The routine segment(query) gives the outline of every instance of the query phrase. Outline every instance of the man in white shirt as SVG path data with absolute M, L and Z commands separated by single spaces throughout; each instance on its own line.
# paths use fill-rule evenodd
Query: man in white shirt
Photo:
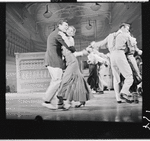
M 130 97 L 132 97 L 132 96 L 129 91 L 129 89 L 131 86 L 133 82 L 133 76 L 132 71 L 125 55 L 126 43 L 130 46 L 129 41 L 129 34 L 128 34 L 130 26 L 129 24 L 123 23 L 120 27 L 120 29 L 116 32 L 109 35 L 102 41 L 97 42 L 93 42 L 92 45 L 94 48 L 98 48 L 106 44 L 107 44 L 108 50 L 110 51 L 110 55 L 111 67 L 114 78 L 114 88 L 116 96 L 116 99 L 118 103 L 120 103 L 122 102 L 121 99 L 125 99 L 127 101 L 125 102 L 131 103 Z M 120 72 L 124 77 L 125 79 L 124 84 L 121 90 L 120 89 L 119 82 L 120 84 Z

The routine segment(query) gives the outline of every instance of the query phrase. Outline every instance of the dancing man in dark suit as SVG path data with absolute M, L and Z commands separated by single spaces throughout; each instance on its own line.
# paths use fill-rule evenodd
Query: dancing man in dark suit
M 55 95 L 60 85 L 63 72 L 63 71 L 65 68 L 65 62 L 62 58 L 62 48 L 60 47 L 64 46 L 69 50 L 72 52 L 75 52 L 75 48 L 73 47 L 68 47 L 67 45 L 62 38 L 58 33 L 60 31 L 64 32 L 65 33 L 68 28 L 68 24 L 66 20 L 60 20 L 58 24 L 58 28 L 49 35 L 47 39 L 47 49 L 45 55 L 45 65 L 47 68 L 50 74 L 51 78 L 50 86 L 49 86 L 43 99 L 44 101 L 44 103 L 42 105 L 48 108 L 52 109 L 56 109 L 58 108 L 63 109 L 68 108 L 63 105 L 63 103 L 62 101 L 58 107 L 54 106 L 51 102 Z

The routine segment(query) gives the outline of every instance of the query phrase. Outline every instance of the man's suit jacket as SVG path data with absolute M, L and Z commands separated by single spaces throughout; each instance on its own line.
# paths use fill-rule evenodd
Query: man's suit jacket
M 65 69 L 65 63 L 62 59 L 62 51 L 61 46 L 64 46 L 72 52 L 76 51 L 75 50 L 75 48 L 73 47 L 68 47 L 66 43 L 64 41 L 60 35 L 58 35 L 58 33 L 59 29 L 57 29 L 51 33 L 48 37 L 47 42 L 47 49 L 45 55 L 45 66 L 57 67 L 58 68 Z

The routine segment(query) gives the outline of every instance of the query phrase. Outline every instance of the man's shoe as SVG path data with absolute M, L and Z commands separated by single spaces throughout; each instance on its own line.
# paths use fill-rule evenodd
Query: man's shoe
M 57 107 L 51 104 L 43 103 L 42 102 L 42 106 L 46 107 L 50 109 L 56 110 L 57 108 Z
M 121 101 L 117 101 L 118 104 L 119 102 L 119 104 L 123 102 Z

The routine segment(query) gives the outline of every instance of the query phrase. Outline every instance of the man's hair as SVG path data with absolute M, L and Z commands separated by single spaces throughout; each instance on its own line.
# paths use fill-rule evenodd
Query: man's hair
M 57 26 L 58 28 L 58 26 L 63 24 L 64 22 L 68 23 L 69 22 L 65 19 L 61 19 L 63 20 L 58 21 Z
M 128 23 L 121 23 L 120 27 L 118 28 L 122 29 L 120 28 L 128 26 L 130 27 L 130 24 Z

